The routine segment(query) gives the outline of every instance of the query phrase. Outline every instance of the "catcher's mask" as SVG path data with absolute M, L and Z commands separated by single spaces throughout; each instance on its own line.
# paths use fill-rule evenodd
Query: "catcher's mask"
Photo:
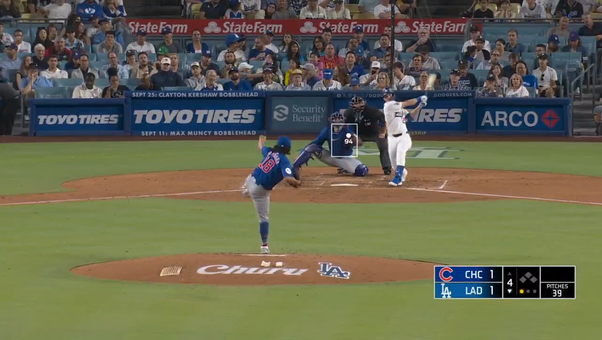
M 331 124 L 336 123 L 343 123 L 345 122 L 345 118 L 343 114 L 340 112 L 334 112 L 329 118 L 329 120 Z M 337 133 L 342 129 L 342 125 L 334 125 L 333 128 L 334 132 Z
M 361 97 L 357 96 L 354 96 L 350 101 L 350 105 L 353 111 L 357 113 L 361 113 L 364 109 L 366 105 L 366 104 L 365 100 Z

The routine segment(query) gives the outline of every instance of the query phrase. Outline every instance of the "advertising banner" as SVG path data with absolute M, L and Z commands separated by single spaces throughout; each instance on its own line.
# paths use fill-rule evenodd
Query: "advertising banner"
M 521 99 L 509 101 L 496 99 L 483 101 L 479 99 L 475 100 L 476 108 L 476 129 L 478 133 L 521 134 L 564 135 L 570 121 L 564 112 L 570 112 L 569 105 L 570 101 L 566 99 L 547 99 Z
M 181 92 L 165 91 L 134 91 L 126 94 L 131 98 L 131 134 L 135 136 L 247 136 L 258 135 L 264 131 L 264 107 L 265 95 L 261 92 L 228 92 L 214 91 L 210 92 L 198 91 Z
M 384 32 L 383 20 L 377 19 L 342 20 L 335 19 L 331 20 L 307 20 L 303 19 L 295 20 L 233 19 L 207 20 L 183 19 L 127 19 L 128 26 L 134 32 L 143 29 L 150 35 L 160 35 L 163 28 L 170 27 L 175 35 L 191 35 L 193 30 L 198 30 L 204 35 L 226 35 L 232 33 L 236 33 L 248 35 L 262 35 L 266 30 L 270 30 L 277 35 L 288 33 L 298 36 L 303 35 L 319 35 L 324 28 L 329 27 L 335 35 L 353 35 L 355 26 L 363 26 L 364 34 L 370 36 L 378 36 Z M 428 28 L 431 35 L 464 36 L 467 19 L 398 19 L 395 29 L 396 35 L 416 37 L 420 28 Z
M 124 106 L 125 100 L 121 99 L 72 99 L 68 100 L 56 99 L 32 99 L 29 103 L 31 108 L 30 127 L 30 135 L 39 136 L 67 136 L 90 135 L 124 135 Z
M 304 92 L 290 91 L 290 92 L 275 94 L 269 97 L 267 102 L 268 112 L 268 129 L 275 133 L 319 133 L 324 127 L 328 126 L 328 118 L 331 113 L 331 96 L 327 93 L 316 95 L 316 92 Z
M 469 133 L 469 115 L 472 105 L 472 101 L 474 93 L 471 91 L 450 91 L 448 92 L 430 92 L 429 95 L 428 105 L 421 110 L 416 120 L 410 121 L 407 124 L 410 133 L 414 135 L 423 135 L 431 133 Z M 349 108 L 349 101 L 355 94 L 351 92 L 334 93 L 334 100 L 333 105 L 335 111 L 343 111 Z M 361 94 L 369 106 L 376 107 L 382 110 L 384 103 L 381 92 L 374 91 Z M 396 100 L 401 101 L 418 97 L 426 93 L 422 91 L 398 91 L 396 94 Z

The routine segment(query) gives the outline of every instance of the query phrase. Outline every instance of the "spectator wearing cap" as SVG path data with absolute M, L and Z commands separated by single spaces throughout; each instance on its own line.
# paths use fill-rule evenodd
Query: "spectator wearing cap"
M 516 72 L 515 68 L 516 66 L 518 61 L 520 61 L 520 55 L 517 53 L 511 53 L 509 57 L 509 64 L 504 67 L 503 66 L 502 72 L 503 76 L 509 78 Z
M 117 69 L 113 68 L 109 68 L 108 73 L 108 77 L 110 81 L 110 85 L 104 88 L 101 94 L 103 98 L 125 98 L 125 92 L 130 90 L 125 86 L 120 84 L 120 78 Z
M 44 69 L 48 68 L 48 59 L 45 55 L 46 50 L 44 46 L 42 44 L 38 44 L 34 46 L 34 54 L 32 57 L 32 63 L 37 64 L 40 69 Z
M 58 66 L 59 66 L 59 61 L 57 55 L 53 55 L 49 57 L 48 62 L 49 67 L 45 70 L 40 73 L 41 76 L 46 78 L 53 79 L 66 79 L 68 78 L 68 74 L 65 70 L 61 70 Z
M 409 45 L 406 49 L 406 52 L 411 53 L 411 52 L 415 52 L 420 46 L 425 45 L 429 47 L 429 51 L 431 52 L 435 52 L 436 51 L 436 47 L 432 40 L 430 38 L 429 28 L 423 27 L 419 29 L 418 35 L 418 39 L 411 41 Z
M 358 8 L 360 12 L 365 14 L 368 13 L 373 14 L 374 12 L 375 7 L 379 5 L 380 4 L 380 0 L 360 0 L 358 4 Z
M 374 7 L 373 12 L 374 17 L 378 19 L 390 19 L 391 17 L 391 7 L 389 3 L 389 0 L 380 0 L 380 3 Z M 394 7 L 395 13 L 395 18 L 399 19 L 403 18 L 407 18 L 407 16 L 406 16 L 400 12 L 400 11 L 396 4 Z
M 195 88 L 195 91 L 223 91 L 224 89 L 222 85 L 217 82 L 218 76 L 216 72 L 212 70 L 209 70 L 206 74 L 206 80 L 205 84 L 200 85 Z
M 129 79 L 129 73 L 127 69 L 122 65 L 119 62 L 117 54 L 111 51 L 108 55 L 108 59 L 109 63 L 101 68 L 99 72 L 100 78 L 109 79 L 108 71 L 111 67 L 117 70 L 118 76 L 121 79 Z
M 30 43 L 23 41 L 23 39 L 24 35 L 22 30 L 20 29 L 18 29 L 13 32 L 14 37 L 14 42 L 18 47 L 18 53 L 31 53 L 32 49 Z
M 523 61 L 518 61 L 515 66 L 516 72 L 515 74 L 517 74 L 521 77 L 523 86 L 526 88 L 530 88 L 537 89 L 538 87 L 538 80 L 534 75 L 530 74 L 529 75 L 529 70 L 527 64 Z M 513 75 L 509 78 L 511 79 Z
M 251 49 L 248 56 L 248 60 L 251 61 L 264 61 L 267 55 L 268 55 L 275 52 L 265 47 L 264 43 L 264 39 L 261 37 L 256 37 L 255 40 L 255 48 Z
M 201 11 L 205 13 L 205 18 L 215 20 L 224 18 L 227 8 L 218 0 L 211 0 L 203 3 L 201 7 Z
M 338 19 L 349 20 L 351 19 L 351 15 L 349 9 L 347 9 L 344 5 L 344 1 L 342 0 L 334 0 L 334 6 L 333 8 L 329 8 L 325 11 L 327 11 L 327 18 L 333 20 Z
M 160 53 L 164 54 L 171 53 L 183 53 L 182 49 L 180 45 L 173 42 L 173 35 L 171 27 L 167 26 L 162 29 L 161 33 L 163 34 L 164 41 L 156 46 L 156 50 Z
M 327 15 L 325 9 L 322 7 L 318 5 L 318 0 L 308 0 L 308 2 L 307 6 L 302 8 L 300 14 L 300 19 L 326 19 Z
M 87 73 L 84 79 L 84 83 L 74 88 L 72 95 L 72 98 L 80 99 L 81 98 L 89 99 L 90 98 L 103 98 L 102 90 L 95 85 L 96 76 L 92 73 Z
M 66 29 L 65 47 L 70 50 L 75 51 L 83 50 L 84 48 L 84 42 L 76 38 L 76 34 L 75 29 L 74 27 L 70 27 Z
M 273 31 L 268 29 L 264 31 L 263 38 L 263 43 L 266 48 L 276 53 L 279 51 L 277 46 L 273 43 L 274 35 Z
M 212 55 L 210 50 L 207 50 L 203 52 L 200 64 L 201 72 L 202 75 L 205 75 L 208 70 L 213 70 L 217 72 L 219 75 L 220 69 L 219 71 L 219 66 L 215 63 L 213 63 L 211 59 Z
M 18 57 L 18 46 L 14 43 L 13 43 L 5 47 L 5 57 L 0 60 L 0 69 L 2 73 L 1 79 L 8 79 L 8 70 L 17 70 L 21 67 L 22 61 Z
M 494 14 L 492 10 L 488 8 L 489 4 L 489 0 L 480 0 L 479 2 L 479 6 L 478 8 L 474 10 L 472 17 L 475 18 L 481 19 L 486 18 L 494 18 Z
M 487 76 L 487 77 L 483 88 L 479 89 L 476 93 L 477 97 L 488 97 L 490 98 L 503 97 L 503 93 L 501 89 L 502 88 L 497 87 L 496 84 L 496 77 L 492 74 L 491 74 Z
M 342 86 L 340 82 L 333 80 L 334 73 L 332 69 L 324 69 L 323 75 L 323 79 L 312 86 L 312 90 L 317 91 L 327 91 L 342 90 Z
M 342 88 L 344 89 L 342 90 L 353 91 L 359 91 L 361 90 L 359 77 L 358 74 L 353 73 L 353 74 L 350 75 L 350 83 Z
M 129 73 L 131 75 L 132 70 L 136 69 L 139 67 L 138 63 L 136 59 L 136 51 L 131 50 L 126 52 L 126 59 L 123 65 Z
M 240 63 L 238 67 L 239 73 L 242 73 L 249 77 L 249 75 L 252 75 L 253 66 L 251 64 L 244 62 L 242 63 Z
M 530 97 L 529 93 L 523 84 L 523 80 L 521 76 L 517 73 L 510 78 L 510 84 L 505 93 L 505 97 L 512 98 L 526 98 Z
M 330 43 L 330 44 L 326 45 L 325 50 L 325 52 L 323 56 L 319 58 L 319 62 L 323 63 L 325 70 L 326 68 L 330 69 L 334 69 L 340 65 L 344 64 L 344 59 L 340 57 L 336 54 L 336 51 L 334 45 Z
M 580 53 L 582 56 L 582 62 L 587 65 L 588 57 L 588 52 L 586 48 L 582 45 L 581 40 L 577 32 L 571 32 L 568 39 L 568 44 L 562 47 L 561 52 L 567 52 Z
M 399 62 L 395 62 L 393 65 L 393 69 L 394 83 L 398 90 L 409 90 L 416 86 L 416 82 L 414 77 L 409 75 L 404 74 L 404 67 L 403 63 Z
M 191 77 L 185 80 L 186 86 L 190 87 L 190 88 L 194 89 L 200 85 L 204 86 L 206 80 L 203 74 L 201 74 L 201 68 L 199 62 L 193 62 L 191 65 Z
M 52 55 L 56 55 L 59 59 L 59 61 L 70 61 L 72 57 L 72 51 L 66 48 L 65 39 L 61 37 L 60 37 L 58 38 L 57 38 L 53 46 L 52 46 L 45 51 L 45 57 L 49 57 Z
M 112 24 L 106 19 L 99 19 L 100 30 L 93 36 L 92 43 L 94 45 L 98 45 L 106 40 L 106 36 L 105 36 L 107 32 L 113 32 L 114 37 L 116 42 L 122 46 L 125 46 L 124 38 L 120 31 L 113 31 Z
M 462 60 L 458 61 L 458 68 L 460 76 L 459 81 L 459 83 L 463 85 L 468 88 L 473 89 L 479 87 L 478 81 L 475 75 L 469 72 L 468 71 L 468 62 L 465 60 Z
M 470 90 L 471 89 L 461 82 L 460 83 L 461 74 L 459 70 L 457 69 L 453 69 L 450 75 L 449 82 L 443 86 L 442 86 L 441 90 L 445 90 L 462 91 Z
M 314 65 L 310 63 L 307 63 L 302 66 L 303 74 L 303 80 L 308 86 L 313 87 L 319 80 L 319 79 L 316 75 L 316 70 Z
M 151 76 L 151 81 L 153 89 L 160 90 L 165 87 L 182 87 L 186 85 L 180 74 L 171 70 L 172 62 L 168 57 L 161 59 L 161 69 L 155 74 Z
M 377 76 L 381 69 L 380 62 L 376 61 L 375 61 L 371 63 L 370 73 L 360 76 L 360 82 L 361 86 L 369 86 L 372 81 L 376 80 Z
M 147 34 L 145 30 L 138 30 L 136 33 L 136 41 L 131 43 L 127 45 L 126 50 L 132 50 L 138 52 L 142 52 L 154 54 L 156 50 L 155 49 L 154 45 L 151 45 L 153 44 L 147 42 Z
M 142 79 L 144 76 L 144 74 L 148 74 L 149 77 L 159 72 L 153 67 L 151 62 L 146 52 L 139 52 L 138 55 L 138 67 L 131 70 L 130 74 L 130 78 Z
M 103 53 L 101 54 L 113 52 L 119 54 L 123 53 L 123 46 L 115 41 L 115 32 L 113 31 L 109 31 L 105 33 L 105 41 L 97 45 L 96 49 L 97 53 Z
M 288 91 L 309 91 L 313 89 L 307 84 L 303 82 L 303 73 L 304 71 L 300 69 L 297 69 L 292 72 L 291 77 L 291 83 L 287 86 L 285 90 Z
M 357 59 L 355 53 L 350 51 L 346 54 L 343 66 L 345 71 L 349 74 L 356 74 L 359 76 L 357 77 L 364 75 L 365 71 L 363 67 L 362 66 L 357 64 Z
M 526 0 L 526 2 L 521 8 L 519 12 L 519 18 L 538 19 L 546 19 L 547 17 L 546 9 L 541 5 L 536 3 L 535 0 Z
M 357 40 L 357 45 L 363 49 L 364 53 L 362 56 L 365 57 L 369 54 L 370 50 L 370 46 L 368 42 L 364 39 L 364 31 L 363 26 L 355 26 L 354 31 L 353 37 Z M 356 56 L 361 56 L 357 53 L 357 49 L 356 52 Z
M 202 53 L 205 51 L 210 51 L 209 47 L 206 43 L 202 42 L 202 38 L 201 33 L 198 29 L 194 29 L 192 33 L 192 42 L 186 45 L 186 52 L 189 53 Z
M 482 38 L 480 30 L 477 26 L 472 26 L 470 29 L 470 37 L 472 38 L 465 42 L 462 48 L 462 53 L 466 53 L 468 49 L 468 47 L 477 45 L 477 40 L 480 39 L 484 42 L 483 49 L 490 51 L 491 51 L 491 47 L 490 42 Z
M 296 59 L 293 59 L 289 61 L 289 69 L 285 72 L 284 77 L 283 85 L 286 87 L 287 86 L 292 82 L 292 74 L 297 70 L 302 72 L 301 68 L 301 64 L 300 60 Z
M 85 75 L 88 73 L 94 74 L 96 80 L 100 77 L 99 76 L 98 70 L 94 69 L 95 68 L 90 67 L 90 63 L 89 56 L 86 54 L 82 54 L 79 58 L 79 67 L 75 69 L 71 72 L 71 78 L 84 79 L 85 79 Z
M 76 5 L 76 13 L 81 17 L 83 21 L 90 21 L 94 17 L 104 18 L 104 12 L 102 6 L 94 0 L 86 0 Z
M 509 30 L 507 35 L 508 37 L 508 42 L 505 47 L 505 50 L 512 53 L 516 53 L 520 55 L 525 52 L 526 52 L 526 48 L 523 44 L 518 42 L 519 35 L 517 30 L 511 29 L 513 30 Z
M 81 65 L 80 61 L 81 55 L 82 54 L 78 51 L 74 51 L 72 54 L 72 59 L 65 64 L 65 70 L 69 71 L 70 72 L 73 70 L 78 69 Z
M 35 98 L 35 92 L 38 88 L 47 87 L 53 87 L 51 80 L 45 77 L 40 76 L 38 66 L 37 64 L 31 63 L 28 68 L 28 76 L 22 79 L 20 86 L 22 88 L 21 93 L 29 98 Z
M 555 10 L 555 14 L 565 16 L 572 18 L 581 18 L 584 13 L 584 9 L 583 5 L 575 0 L 560 0 Z
M 549 58 L 547 54 L 541 54 L 538 58 L 539 63 L 539 67 L 533 71 L 533 75 L 535 76 L 538 81 L 538 95 L 541 97 L 554 97 L 554 95 L 558 96 L 558 92 L 557 85 L 558 79 L 556 70 L 548 66 L 549 62 Z
M 242 6 L 242 11 L 245 17 L 250 19 L 257 18 L 256 16 L 258 15 L 262 8 L 261 0 L 241 0 Z
M 226 82 L 223 87 L 225 91 L 252 91 L 253 87 L 249 81 L 240 78 L 240 73 L 238 68 L 232 68 L 229 72 L 230 81 Z
M 263 91 L 282 91 L 284 90 L 281 84 L 273 81 L 274 75 L 274 71 L 273 67 L 269 66 L 264 68 L 262 73 L 263 75 L 263 81 L 255 85 L 254 90 Z
M 241 9 L 241 4 L 240 0 L 229 0 L 229 2 L 230 8 L 227 9 L 224 15 L 224 19 L 244 19 L 245 17 Z
M 546 48 L 546 53 L 552 53 L 559 52 L 560 50 L 560 45 L 559 47 L 560 41 L 559 37 L 555 35 L 552 35 L 548 37 L 548 42 Z
M 63 0 L 56 0 L 52 3 L 50 3 L 43 7 L 38 8 L 38 12 L 44 16 L 49 19 L 67 19 L 72 12 L 72 7 L 70 3 Z
M 242 39 L 238 34 L 232 33 L 227 35 L 225 40 L 227 48 L 219 53 L 217 60 L 218 62 L 222 61 L 226 61 L 226 54 L 229 52 L 233 53 L 236 61 L 241 62 L 246 61 L 246 56 L 244 52 L 240 48 L 240 43 Z
M 403 52 L 403 45 L 401 41 L 395 38 L 394 49 L 397 54 Z M 384 29 L 384 33 L 383 34 L 388 36 L 389 37 L 389 41 L 391 41 L 392 31 L 390 26 L 386 26 Z M 380 39 L 374 43 L 374 49 L 381 47 L 380 40 Z
M 569 25 L 569 18 L 565 16 L 559 18 L 559 21 L 558 26 L 551 27 L 546 34 L 547 36 L 556 35 L 559 37 L 567 38 L 570 34 L 571 33 Z

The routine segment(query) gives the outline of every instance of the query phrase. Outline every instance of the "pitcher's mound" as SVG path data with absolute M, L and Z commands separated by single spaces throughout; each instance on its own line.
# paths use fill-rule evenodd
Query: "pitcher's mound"
M 74 274 L 105 279 L 145 282 L 155 282 L 177 284 L 246 285 L 293 285 L 316 284 L 352 284 L 394 282 L 433 279 L 434 264 L 430 263 L 395 259 L 354 256 L 326 255 L 304 255 L 300 254 L 282 255 L 238 254 L 188 254 L 172 256 L 135 259 L 87 265 L 71 269 Z

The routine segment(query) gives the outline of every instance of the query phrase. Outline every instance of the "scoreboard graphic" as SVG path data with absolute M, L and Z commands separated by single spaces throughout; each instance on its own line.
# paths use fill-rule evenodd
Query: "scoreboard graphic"
M 576 299 L 576 266 L 563 266 L 434 266 L 434 299 Z

